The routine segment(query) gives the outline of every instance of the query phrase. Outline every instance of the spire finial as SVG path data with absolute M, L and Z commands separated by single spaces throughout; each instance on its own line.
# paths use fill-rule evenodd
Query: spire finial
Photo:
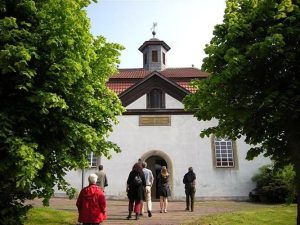
M 151 28 L 152 33 L 153 37 L 154 39 L 156 34 L 155 29 L 156 25 L 157 27 L 157 22 L 153 22 L 153 24 Z

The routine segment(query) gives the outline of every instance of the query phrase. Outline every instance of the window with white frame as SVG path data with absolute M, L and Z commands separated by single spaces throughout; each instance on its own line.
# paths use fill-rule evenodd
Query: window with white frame
M 88 155 L 89 166 L 92 167 L 96 167 L 97 165 L 97 158 L 94 154 L 93 152 L 90 152 Z
M 218 137 L 214 137 L 214 141 L 215 159 L 215 163 L 216 167 L 234 167 L 234 156 L 233 141 L 225 137 L 225 138 Z

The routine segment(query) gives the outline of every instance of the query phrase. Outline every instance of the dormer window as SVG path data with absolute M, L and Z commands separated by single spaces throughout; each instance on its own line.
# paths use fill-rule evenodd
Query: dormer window
M 152 89 L 147 95 L 147 108 L 165 108 L 165 95 L 162 90 L 155 88 L 156 89 Z
M 152 62 L 158 62 L 158 53 L 155 49 L 155 52 L 153 49 L 152 54 Z
M 162 53 L 163 59 L 163 64 L 166 65 L 165 58 L 165 53 L 164 52 Z

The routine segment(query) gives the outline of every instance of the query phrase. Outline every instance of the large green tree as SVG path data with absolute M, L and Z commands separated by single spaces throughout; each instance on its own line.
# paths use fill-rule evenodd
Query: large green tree
M 217 117 L 219 124 L 202 131 L 202 136 L 214 133 L 220 136 L 228 136 L 235 139 L 244 136 L 247 143 L 252 146 L 246 157 L 250 159 L 262 153 L 280 164 L 293 163 L 296 169 L 298 198 L 298 225 L 300 224 L 299 212 L 300 194 L 300 72 L 300 0 L 227 0 L 223 23 L 215 26 L 214 35 L 209 45 L 206 46 L 205 51 L 208 56 L 204 60 L 202 69 L 210 73 L 208 79 L 201 81 L 197 81 L 193 83 L 198 89 L 195 93 L 186 97 L 184 101 L 187 110 L 195 110 L 195 116 L 200 120 L 210 120 Z
M 87 16 L 86 7 L 90 4 L 90 0 L 0 0 L 0 7 L 0 157 L 0 224 L 11 225 L 22 224 L 28 207 L 23 206 L 24 200 L 36 197 L 42 197 L 46 199 L 45 203 L 53 195 L 55 185 L 71 195 L 74 190 L 70 188 L 64 178 L 67 171 L 87 166 L 87 160 L 89 152 L 110 157 L 110 151 L 120 151 L 117 146 L 106 139 L 116 120 L 116 116 L 121 114 L 123 109 L 117 95 L 106 87 L 106 83 L 110 75 L 114 73 L 118 63 L 121 46 L 113 43 L 109 43 L 102 37 L 94 38 L 90 32 L 90 22 Z

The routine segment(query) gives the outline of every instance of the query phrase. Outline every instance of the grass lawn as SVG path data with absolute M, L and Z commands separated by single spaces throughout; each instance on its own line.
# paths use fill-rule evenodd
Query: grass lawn
M 250 210 L 219 214 L 201 217 L 198 219 L 183 224 L 188 225 L 246 225 L 294 225 L 296 222 L 296 211 L 298 205 L 294 204 L 289 206 L 285 205 L 271 205 L 265 208 L 250 209 Z
M 77 222 L 78 214 L 76 211 L 59 210 L 47 207 L 36 207 L 38 208 L 33 208 L 29 211 L 27 223 L 26 221 L 25 225 L 73 225 Z

